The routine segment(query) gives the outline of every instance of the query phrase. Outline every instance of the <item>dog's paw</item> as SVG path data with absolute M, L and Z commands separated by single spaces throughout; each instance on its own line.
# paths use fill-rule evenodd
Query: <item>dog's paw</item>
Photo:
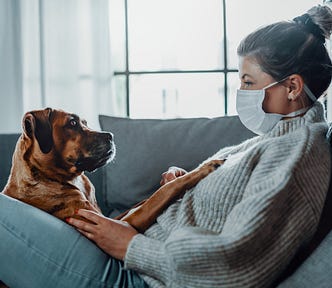
M 207 176 L 210 173 L 214 171 L 219 167 L 225 162 L 225 160 L 221 160 L 215 159 L 208 162 L 203 164 L 203 165 L 198 168 L 199 172 L 202 176 L 203 177 Z
M 226 160 L 213 159 L 215 160 L 212 160 L 208 162 L 203 165 L 204 167 L 205 165 L 209 168 L 215 170 L 221 166 L 225 161 Z

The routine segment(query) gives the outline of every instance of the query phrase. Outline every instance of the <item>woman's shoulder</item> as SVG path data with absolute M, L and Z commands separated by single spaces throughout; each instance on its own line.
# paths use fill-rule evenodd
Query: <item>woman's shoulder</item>
M 329 181 L 331 166 L 331 153 L 330 144 L 327 138 L 327 123 L 311 123 L 310 125 L 306 125 L 288 134 L 269 141 L 264 157 L 266 162 L 276 159 L 280 167 L 277 173 L 281 178 L 282 175 L 293 178 L 300 186 L 304 183 L 310 186 L 307 180 L 312 184 L 316 182 L 317 186 L 319 183 L 324 184 L 322 188 L 322 193 Z
M 302 173 L 302 171 L 316 169 L 311 166 L 323 167 L 324 174 L 329 174 L 331 157 L 330 146 L 326 136 L 327 132 L 327 123 L 314 123 L 309 125 L 304 125 L 299 128 L 279 136 L 273 137 L 262 137 L 251 149 L 257 159 L 257 163 L 262 167 L 264 171 L 272 171 L 272 173 L 280 174 L 280 177 L 284 174 L 288 175 Z
M 270 148 L 295 150 L 299 149 L 304 153 L 314 150 L 329 150 L 330 143 L 327 138 L 328 128 L 328 124 L 324 121 L 321 122 L 307 123 L 294 128 L 292 127 L 285 133 L 278 134 L 273 137 L 267 137 L 262 139 L 263 144 L 265 142 L 269 144 Z
M 296 146 L 300 149 L 303 155 L 309 154 L 316 152 L 319 154 L 323 154 L 330 155 L 330 144 L 327 137 L 328 127 L 327 123 L 325 121 L 323 122 L 309 123 L 296 130 L 292 133 L 289 133 L 288 137 L 284 137 L 286 138 L 280 140 L 288 141 L 289 145 Z

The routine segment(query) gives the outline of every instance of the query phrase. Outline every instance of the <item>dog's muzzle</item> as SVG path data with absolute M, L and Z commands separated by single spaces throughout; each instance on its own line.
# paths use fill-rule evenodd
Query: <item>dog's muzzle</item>
M 113 137 L 111 133 L 107 133 L 103 132 L 104 133 L 100 133 L 100 137 L 98 137 L 98 140 L 94 142 L 91 146 L 89 150 L 89 156 L 80 156 L 76 161 L 75 165 L 78 171 L 86 171 L 91 172 L 104 165 L 111 161 L 114 158 L 116 149 L 113 141 Z

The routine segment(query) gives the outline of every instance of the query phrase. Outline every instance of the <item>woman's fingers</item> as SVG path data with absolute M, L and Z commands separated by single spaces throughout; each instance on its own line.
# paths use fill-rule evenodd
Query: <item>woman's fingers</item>
M 66 221 L 74 227 L 83 235 L 89 239 L 93 241 L 103 250 L 110 255 L 118 259 L 123 260 L 125 256 L 129 243 L 132 239 L 138 232 L 126 222 L 110 219 L 92 211 L 81 209 L 75 214 L 83 218 L 81 219 L 86 219 L 92 222 L 86 222 L 80 219 L 72 218 L 67 218 Z
M 177 178 L 178 177 L 185 175 L 187 172 L 187 171 L 183 169 L 178 167 L 173 166 L 169 168 L 168 171 L 167 171 L 162 174 L 162 178 L 160 182 L 160 185 L 163 185 Z
M 162 178 L 160 184 L 163 185 L 177 178 L 176 173 L 177 173 L 177 169 L 174 167 L 170 167 L 167 171 L 162 174 Z
M 172 173 L 166 172 L 162 174 L 162 178 L 160 182 L 160 185 L 163 185 L 175 179 L 177 177 Z
M 89 232 L 87 232 L 83 230 L 77 228 L 78 231 L 82 234 L 89 239 L 93 240 L 94 238 L 94 234 Z
M 96 213 L 96 212 L 89 210 L 83 209 L 79 209 L 76 214 L 77 215 L 82 217 L 94 223 L 98 224 L 104 217 L 101 215 Z
M 68 218 L 67 217 L 66 222 L 70 224 L 79 230 L 84 231 L 90 233 L 94 231 L 96 225 L 92 223 L 89 223 L 85 221 L 74 218 Z
M 87 220 L 91 222 L 89 222 L 71 217 L 72 218 L 67 218 L 66 221 L 67 222 L 79 230 L 90 234 L 85 236 L 89 238 L 91 238 L 91 234 L 95 234 L 98 224 L 100 224 L 104 217 L 104 216 L 100 215 L 93 211 L 83 209 L 79 209 L 76 214 L 77 215 Z

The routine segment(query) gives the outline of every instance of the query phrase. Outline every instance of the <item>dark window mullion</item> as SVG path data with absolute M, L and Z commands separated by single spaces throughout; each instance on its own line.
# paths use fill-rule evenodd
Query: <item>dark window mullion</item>
M 115 77 L 117 75 L 125 75 L 128 73 L 129 75 L 146 74 L 181 74 L 200 73 L 223 73 L 238 72 L 238 70 L 236 69 L 226 69 L 228 70 L 222 69 L 218 69 L 214 70 L 161 70 L 155 71 L 151 70 L 141 71 L 115 71 L 114 73 Z
M 126 111 L 128 118 L 130 115 L 130 106 L 129 102 L 130 100 L 130 96 L 129 75 L 129 44 L 128 25 L 128 0 L 123 0 L 125 1 L 124 5 L 125 5 L 125 44 L 126 61 L 125 59 L 126 65 L 126 69 L 125 73 L 126 79 Z
M 224 76 L 224 112 L 226 116 L 228 113 L 228 77 L 227 73 L 230 71 L 228 71 L 227 50 L 227 40 L 226 21 L 226 0 L 222 0 L 223 12 L 223 33 L 224 39 L 223 43 L 224 49 L 224 71 L 225 69 Z
M 43 0 L 39 0 L 39 35 L 40 41 L 39 45 L 40 51 L 40 79 L 41 79 L 40 83 L 41 87 L 41 103 L 42 107 L 46 107 L 46 98 L 45 77 L 45 56 L 44 35 L 44 11 Z

